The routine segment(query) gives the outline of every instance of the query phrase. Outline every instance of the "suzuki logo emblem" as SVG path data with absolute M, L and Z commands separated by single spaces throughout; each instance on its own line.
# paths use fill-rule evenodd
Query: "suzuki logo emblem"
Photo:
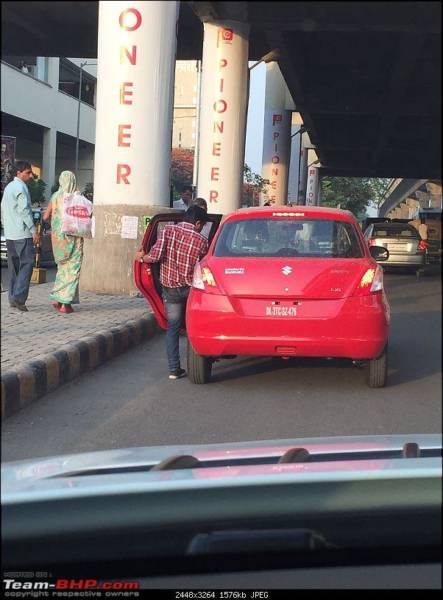
M 292 268 L 290 266 L 286 266 L 282 268 L 282 273 L 285 275 L 290 275 L 288 274 L 292 273 Z

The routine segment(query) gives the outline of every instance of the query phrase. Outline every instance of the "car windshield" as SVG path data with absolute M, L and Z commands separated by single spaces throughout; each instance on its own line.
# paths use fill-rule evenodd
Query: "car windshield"
M 217 240 L 213 255 L 219 257 L 273 257 L 293 255 L 309 258 L 361 258 L 364 254 L 353 225 L 344 221 L 332 220 L 306 219 L 300 220 L 267 218 L 269 219 L 245 219 L 228 222 L 224 226 Z

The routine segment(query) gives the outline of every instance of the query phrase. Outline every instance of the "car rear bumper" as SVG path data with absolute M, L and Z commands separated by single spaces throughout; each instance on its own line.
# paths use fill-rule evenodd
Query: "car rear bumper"
M 413 254 L 409 255 L 405 254 L 390 254 L 390 255 L 387 261 L 380 262 L 379 264 L 384 267 L 392 267 L 396 266 L 403 267 L 419 267 L 424 265 L 426 256 L 424 252 L 419 254 Z
M 188 339 L 197 353 L 204 356 L 240 355 L 253 356 L 293 356 L 316 357 L 338 357 L 356 359 L 368 359 L 378 357 L 382 352 L 388 338 L 390 311 L 386 297 L 380 293 L 365 296 L 334 300 L 306 300 L 301 303 L 296 317 L 286 319 L 279 317 L 248 317 L 233 308 L 232 304 L 226 296 L 207 294 L 193 289 L 189 298 L 186 318 Z

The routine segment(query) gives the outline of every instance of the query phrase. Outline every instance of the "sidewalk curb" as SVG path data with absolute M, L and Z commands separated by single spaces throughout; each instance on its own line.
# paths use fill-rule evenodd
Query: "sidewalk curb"
M 1 374 L 1 417 L 2 421 L 43 396 L 53 391 L 82 374 L 92 371 L 98 366 L 151 338 L 160 331 L 155 316 L 151 314 L 140 318 L 128 321 L 109 330 L 103 330 L 60 347 L 57 351 L 47 354 L 37 356 L 17 370 L 10 370 Z

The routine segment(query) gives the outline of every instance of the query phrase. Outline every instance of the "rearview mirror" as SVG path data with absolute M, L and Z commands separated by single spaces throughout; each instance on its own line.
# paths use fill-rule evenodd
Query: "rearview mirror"
M 371 256 L 377 261 L 384 261 L 388 260 L 389 256 L 389 252 L 385 247 L 377 246 L 370 246 L 369 249 Z

